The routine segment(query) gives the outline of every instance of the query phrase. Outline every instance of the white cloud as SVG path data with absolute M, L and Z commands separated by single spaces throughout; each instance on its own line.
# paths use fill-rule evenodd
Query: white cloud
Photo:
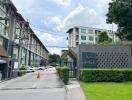
M 14 3 L 18 10 L 18 12 L 22 13 L 23 11 L 29 13 L 31 13 L 33 11 L 30 9 L 34 8 L 35 0 L 12 0 L 13 4 Z
M 64 30 L 66 31 L 70 28 L 74 26 L 82 26 L 91 27 L 105 29 L 111 29 L 111 25 L 106 24 L 106 15 L 105 17 L 106 11 L 101 12 L 103 11 L 100 12 L 104 13 L 102 15 L 95 10 L 96 9 L 91 9 L 80 4 L 76 7 L 76 8 L 69 13 L 63 20 L 59 19 L 61 18 L 57 16 L 51 18 L 51 20 L 50 20 L 52 24 L 55 24 L 53 25 L 57 28 L 56 29 L 60 30 Z M 109 8 L 105 6 L 102 8 L 99 3 L 98 6 L 100 9 L 100 10 L 105 8 L 105 9 Z M 105 2 L 108 6 L 108 2 L 109 1 Z M 115 26 L 115 31 L 116 29 L 116 24 Z M 102 2 L 103 4 L 103 1 Z
M 101 20 L 101 19 L 98 15 L 94 9 L 90 9 L 87 7 L 85 7 L 81 5 L 79 5 L 79 6 L 69 13 L 69 14 L 63 21 L 63 27 L 68 28 L 74 26 L 85 26 L 94 27 L 99 24 L 100 24 Z
M 56 48 L 48 48 L 49 52 L 52 54 L 56 54 L 61 55 L 61 52 L 62 48 L 58 48 L 54 47 Z
M 56 17 L 51 17 L 49 23 L 53 25 L 54 27 L 55 25 L 55 29 L 59 30 L 59 32 L 62 26 L 62 22 L 59 16 L 54 16 Z
M 60 36 L 49 33 L 45 33 L 35 30 L 35 33 L 40 39 L 44 44 L 51 45 L 51 46 L 56 45 L 57 46 L 64 41 L 65 37 L 64 36 Z
M 71 4 L 71 0 L 52 0 L 58 4 L 65 6 L 69 6 Z
M 66 42 L 65 40 L 64 42 L 65 37 L 63 36 L 61 36 L 53 35 L 49 33 L 44 33 L 36 30 L 34 31 L 36 35 L 37 35 L 44 45 L 46 45 L 50 53 L 53 54 L 53 53 L 61 55 L 59 54 L 61 54 L 61 50 L 64 48 L 54 47 L 55 46 L 60 46 L 67 43 Z M 52 47 L 49 47 L 50 46 Z
M 56 48 L 48 48 L 49 52 L 52 54 L 56 54 L 61 55 L 61 50 L 63 49 L 64 50 L 68 50 L 68 48 L 58 48 L 54 47 Z

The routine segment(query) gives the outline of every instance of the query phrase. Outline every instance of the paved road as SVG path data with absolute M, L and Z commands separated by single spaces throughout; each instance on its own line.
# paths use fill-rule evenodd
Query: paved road
M 66 93 L 65 89 L 64 89 L 62 84 L 59 79 L 54 68 L 50 68 L 50 69 L 44 71 L 40 71 L 40 79 L 36 79 L 36 76 L 37 72 L 25 75 L 25 76 L 15 79 L 11 80 L 7 82 L 3 83 L 0 84 L 0 100 L 66 100 Z

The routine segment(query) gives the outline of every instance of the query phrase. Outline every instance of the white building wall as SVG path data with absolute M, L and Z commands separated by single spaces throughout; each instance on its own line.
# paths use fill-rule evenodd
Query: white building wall
M 95 44 L 96 42 L 95 30 L 87 28 L 79 27 L 79 44 L 85 43 L 88 44 Z M 86 40 L 82 40 L 81 37 L 82 36 L 86 36 Z M 85 29 L 86 29 L 86 33 L 84 33 L 80 30 Z M 89 37 L 93 37 L 93 40 L 91 41 L 90 42 Z M 89 33 L 89 30 L 92 30 L 93 32 L 94 33 Z
M 87 27 L 83 27 L 79 26 L 81 27 L 74 27 L 72 32 L 70 33 L 69 34 L 69 47 L 74 47 L 78 46 L 76 45 L 78 41 L 78 44 L 84 44 L 82 43 L 87 44 L 97 44 L 97 42 L 96 38 L 98 38 L 98 34 L 96 34 L 96 31 L 102 31 L 100 32 L 106 31 L 107 32 L 109 37 L 112 39 L 114 39 L 114 43 L 115 43 L 119 40 L 118 39 L 115 35 L 114 33 L 114 37 L 112 31 L 110 30 L 100 29 Z M 79 40 L 76 40 L 76 35 L 79 35 Z M 86 38 L 86 40 L 84 40 L 80 37 L 85 36 Z M 74 29 L 78 28 L 79 30 L 78 34 L 77 31 Z

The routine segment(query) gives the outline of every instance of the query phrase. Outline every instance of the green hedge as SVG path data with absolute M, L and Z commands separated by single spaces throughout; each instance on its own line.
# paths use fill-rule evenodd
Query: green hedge
M 81 69 L 80 72 L 80 80 L 86 82 L 119 82 L 132 81 L 132 69 Z
M 22 70 L 19 70 L 18 72 L 18 76 L 21 76 L 25 75 L 26 72 Z
M 65 67 L 57 67 L 56 69 L 58 73 L 60 78 L 64 83 L 66 86 L 68 84 L 69 80 L 69 68 Z
M 25 70 L 27 69 L 23 66 L 18 69 L 20 70 Z

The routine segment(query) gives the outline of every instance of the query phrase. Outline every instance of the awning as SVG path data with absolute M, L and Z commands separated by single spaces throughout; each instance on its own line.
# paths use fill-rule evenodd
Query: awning
M 1 46 L 0 47 L 0 57 L 8 57 L 8 55 L 5 49 Z
M 74 59 L 77 59 L 77 54 L 70 48 L 69 47 L 68 55 Z

